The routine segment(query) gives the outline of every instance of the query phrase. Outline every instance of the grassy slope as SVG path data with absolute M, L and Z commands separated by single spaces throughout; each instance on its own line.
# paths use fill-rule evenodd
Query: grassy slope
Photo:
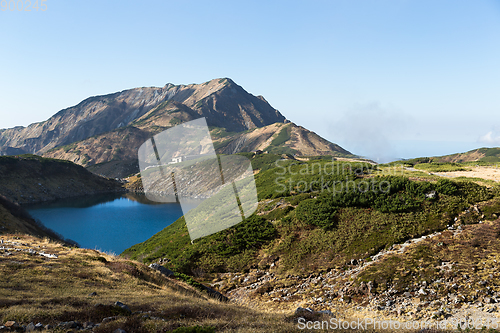
M 94 175 L 82 167 L 67 161 L 43 158 L 35 155 L 22 155 L 18 157 L 4 156 L 0 157 L 0 194 L 14 201 L 21 203 L 43 201 L 66 197 L 104 192 L 116 191 L 121 189 L 121 184 L 115 181 Z
M 110 256 L 95 250 L 69 248 L 56 243 L 29 236 L 4 235 L 0 237 L 5 247 L 18 249 L 21 251 L 11 251 L 9 256 L 5 257 L 6 250 L 0 250 L 0 324 L 12 319 L 25 325 L 31 322 L 55 325 L 60 322 L 72 321 L 100 323 L 106 317 L 117 316 L 93 331 L 98 332 L 111 332 L 120 327 L 128 332 L 163 332 L 182 327 L 200 326 L 207 328 L 206 332 L 292 332 L 297 331 L 296 326 L 282 314 L 259 311 L 218 302 L 182 282 L 165 277 L 140 263 Z M 27 253 L 28 249 L 58 255 L 57 260 Z M 133 313 L 129 314 L 113 305 L 117 300 L 129 306 Z M 97 292 L 97 296 L 88 296 L 92 292 Z
M 0 195 L 0 234 L 9 234 L 13 233 L 33 235 L 40 237 L 47 237 L 54 240 L 61 241 L 61 237 L 49 229 L 40 224 L 31 217 L 28 212 L 18 205 L 8 200 L 8 199 Z
M 452 182 L 444 179 L 438 182 L 412 181 L 405 177 L 374 178 L 365 164 L 335 162 L 332 176 L 329 161 L 318 160 L 309 162 L 281 161 L 279 167 L 269 163 L 261 166 L 263 170 L 255 175 L 260 202 L 257 215 L 232 228 L 191 243 L 185 224 L 182 218 L 149 239 L 126 250 L 123 254 L 149 263 L 165 257 L 170 259 L 170 268 L 190 274 L 201 275 L 205 273 L 231 271 L 246 271 L 252 268 L 266 268 L 270 262 L 277 262 L 278 272 L 306 274 L 312 271 L 323 271 L 333 267 L 341 267 L 352 259 L 368 258 L 382 249 L 405 240 L 445 229 L 459 213 L 474 203 L 490 199 L 497 193 L 471 182 Z M 338 195 L 326 192 L 320 193 L 318 182 L 312 188 L 304 189 L 302 181 L 310 184 L 323 180 L 327 184 L 344 180 L 354 181 L 357 186 L 365 181 L 389 181 L 391 190 L 389 194 L 379 193 L 375 194 L 341 190 L 337 184 Z M 426 199 L 425 194 L 434 190 L 438 192 L 438 199 Z

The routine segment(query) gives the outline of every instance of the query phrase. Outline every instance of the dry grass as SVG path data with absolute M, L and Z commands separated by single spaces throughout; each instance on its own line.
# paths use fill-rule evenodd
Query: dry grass
M 2 235 L 3 247 L 20 249 L 21 251 L 0 250 L 0 324 L 12 319 L 25 325 L 31 322 L 55 325 L 60 322 L 76 320 L 82 323 L 89 321 L 99 324 L 105 317 L 118 316 L 115 320 L 101 325 L 96 331 L 101 332 L 109 332 L 119 327 L 129 332 L 165 332 L 179 327 L 194 326 L 212 326 L 218 332 L 288 332 L 299 331 L 291 316 L 285 314 L 246 308 L 229 303 L 221 303 L 210 298 L 182 282 L 167 278 L 140 263 L 107 255 L 95 250 L 69 248 L 45 239 L 21 235 Z M 28 253 L 28 249 L 58 255 L 56 260 Z M 113 305 L 117 301 L 127 304 L 133 312 L 130 316 Z M 92 292 L 97 292 L 97 296 L 89 296 Z
M 112 332 L 118 328 L 124 329 L 127 333 L 139 332 L 167 332 L 183 327 L 211 327 L 213 332 L 303 332 L 297 322 L 298 318 L 290 310 L 280 312 L 263 306 L 262 310 L 229 303 L 222 303 L 212 299 L 182 282 L 165 277 L 140 263 L 111 256 L 95 250 L 70 248 L 49 240 L 19 234 L 0 236 L 4 247 L 20 249 L 12 251 L 0 250 L 0 325 L 12 319 L 25 326 L 30 322 L 48 324 L 55 326 L 61 322 L 73 321 L 101 323 L 104 318 L 113 317 L 115 319 L 93 328 L 93 332 Z M 328 321 L 332 318 L 325 315 L 313 314 L 305 316 L 308 321 Z M 118 300 L 131 308 L 131 314 L 113 305 Z M 53 259 L 40 256 L 40 252 L 55 254 L 59 258 Z M 28 249 L 36 250 L 37 254 L 29 254 Z M 56 327 L 55 331 L 66 331 Z M 94 291 L 97 296 L 90 296 Z

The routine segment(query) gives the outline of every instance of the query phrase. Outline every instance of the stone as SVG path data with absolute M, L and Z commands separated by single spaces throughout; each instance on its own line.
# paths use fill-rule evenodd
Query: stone
M 313 310 L 309 308 L 305 308 L 299 307 L 295 310 L 295 315 L 312 314 L 313 312 Z
M 3 332 L 9 330 L 4 326 L 0 326 L 0 332 Z
M 368 283 L 366 285 L 368 289 L 368 293 L 371 294 L 373 289 L 374 289 L 375 285 L 374 287 L 374 282 L 372 281 L 368 281 Z
M 70 329 L 74 328 L 78 328 L 82 326 L 81 325 L 78 321 L 70 321 L 66 322 L 61 322 L 57 325 L 60 327 Z
M 405 292 L 403 295 L 406 297 L 412 297 L 412 294 L 409 292 Z
M 132 312 L 130 308 L 125 304 L 122 303 L 118 301 L 115 304 L 115 306 L 119 307 L 126 311 L 127 313 L 131 314 Z
M 435 198 L 437 194 L 437 192 L 436 191 L 432 191 L 426 194 L 425 195 L 426 198 L 431 199 Z
M 164 275 L 168 277 L 173 276 L 176 274 L 172 271 L 156 263 L 153 263 L 148 266 L 153 269 L 158 271 Z
M 418 294 L 423 296 L 427 295 L 427 293 L 422 287 L 420 290 L 419 288 Z
M 319 310 L 321 311 L 317 311 L 317 313 L 324 314 L 331 316 L 333 316 L 333 313 L 329 310 Z
M 13 321 L 7 321 L 4 325 L 6 328 L 11 329 L 15 329 L 19 328 L 19 324 L 17 322 Z
M 28 332 L 34 332 L 36 329 L 35 324 L 32 322 L 30 322 L 26 327 L 25 331 Z
M 437 318 L 438 317 L 442 316 L 444 314 L 443 309 L 442 311 L 441 309 L 433 313 L 433 316 Z
M 90 328 L 94 327 L 94 323 L 92 322 L 84 322 L 83 324 L 83 328 Z
M 97 293 L 95 292 L 90 293 L 88 296 L 93 297 L 93 296 L 97 296 Z
M 117 318 L 115 317 L 105 317 L 107 318 L 103 318 L 102 322 L 103 324 L 114 320 Z

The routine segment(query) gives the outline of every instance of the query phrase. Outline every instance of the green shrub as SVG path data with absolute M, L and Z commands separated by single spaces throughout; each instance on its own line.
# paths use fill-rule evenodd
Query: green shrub
M 283 144 L 291 138 L 290 133 L 290 126 L 285 126 L 287 127 L 282 128 L 278 135 L 273 139 L 270 145 L 273 146 L 279 146 Z
M 466 181 L 457 183 L 459 189 L 460 195 L 464 197 L 469 203 L 469 204 L 473 204 L 478 202 L 487 200 L 492 199 L 493 195 L 486 187 L 482 186 L 470 181 Z
M 169 122 L 170 125 L 174 126 L 178 125 L 182 123 L 182 120 L 178 119 L 180 118 L 175 117 L 173 118 L 172 118 Z
M 267 214 L 263 216 L 265 219 L 273 221 L 279 220 L 286 216 L 288 213 L 294 209 L 292 206 L 286 206 L 282 208 L 277 208 L 273 210 Z
M 445 172 L 461 171 L 465 171 L 469 170 L 465 168 L 462 164 L 457 163 L 437 162 L 433 162 L 429 163 L 419 164 L 415 165 L 415 169 L 424 170 L 430 172 Z
M 261 217 L 256 215 L 252 215 L 241 223 L 214 235 L 212 238 L 216 245 L 211 248 L 210 252 L 225 256 L 230 256 L 242 252 L 247 249 L 258 249 L 262 245 L 275 238 L 276 234 L 276 230 L 274 226 Z
M 311 225 L 317 226 L 328 230 L 334 228 L 336 224 L 335 219 L 336 210 L 331 200 L 321 199 L 306 199 L 300 203 L 296 209 L 295 215 L 298 219 L 303 221 Z
M 456 183 L 452 181 L 446 179 L 442 179 L 437 182 L 436 187 L 436 191 L 441 194 L 448 195 L 454 195 L 458 194 L 458 187 Z

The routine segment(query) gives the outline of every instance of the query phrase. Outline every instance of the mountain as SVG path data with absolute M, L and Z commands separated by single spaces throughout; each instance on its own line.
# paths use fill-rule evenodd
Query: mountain
M 74 106 L 59 112 L 46 121 L 22 127 L 0 130 L 0 155 L 16 155 L 26 153 L 38 154 L 49 158 L 64 159 L 89 168 L 92 172 L 116 178 L 124 177 L 138 172 L 137 151 L 141 144 L 154 135 L 183 122 L 205 117 L 217 152 L 225 155 L 239 152 L 262 151 L 281 154 L 286 153 L 301 156 L 329 155 L 347 157 L 354 157 L 351 153 L 311 132 L 288 121 L 261 96 L 254 96 L 228 78 L 210 80 L 201 84 L 179 85 L 168 84 L 161 88 L 136 88 L 108 95 L 91 97 Z
M 242 131 L 271 124 L 277 122 L 284 122 L 285 118 L 262 97 L 253 96 L 228 78 L 210 80 L 202 84 L 179 85 L 167 84 L 163 88 L 151 87 L 136 88 L 102 96 L 90 97 L 75 106 L 62 110 L 47 120 L 24 127 L 18 127 L 0 130 L 0 143 L 2 153 L 17 149 L 16 154 L 20 152 L 41 154 L 55 147 L 66 145 L 94 136 L 128 126 L 142 117 L 144 124 L 151 120 L 143 117 L 147 114 L 152 117 L 165 115 L 162 126 L 171 126 L 189 118 L 206 117 L 209 126 L 222 127 L 230 131 Z
M 65 146 L 53 149 L 44 154 L 45 157 L 68 160 L 86 167 L 93 172 L 111 177 L 122 177 L 138 172 L 137 159 L 137 150 L 143 142 L 156 133 L 169 127 L 161 125 L 169 121 L 169 117 L 152 110 L 153 116 L 149 113 L 140 118 L 130 126 L 105 133 Z M 324 139 L 314 133 L 292 123 L 278 123 L 251 129 L 244 132 L 229 132 L 224 128 L 216 127 L 211 129 L 210 132 L 216 152 L 222 154 L 231 154 L 240 152 L 263 151 L 281 154 L 285 153 L 312 156 L 327 155 L 340 156 L 344 157 L 353 155 L 339 146 Z M 191 116 L 182 117 L 182 121 L 192 120 Z
M 92 172 L 110 177 L 120 178 L 138 172 L 137 151 L 141 144 L 154 135 L 183 122 L 205 117 L 217 152 L 227 154 L 260 150 L 280 154 L 284 153 L 309 156 L 328 155 L 347 157 L 354 157 L 351 153 L 304 128 L 289 122 L 279 111 L 275 109 L 261 96 L 254 96 L 228 78 L 210 80 L 201 84 L 179 85 L 168 84 L 161 88 L 136 88 L 108 95 L 91 97 L 74 106 L 59 112 L 46 121 L 22 127 L 0 130 L 0 155 L 16 155 L 26 153 L 38 154 L 49 158 L 64 159 L 89 168 Z
M 82 167 L 71 162 L 44 158 L 34 155 L 22 155 L 17 157 L 5 156 L 0 157 L 0 194 L 17 203 L 29 203 L 45 201 L 74 196 L 121 191 L 122 189 L 122 184 L 113 179 L 107 179 L 94 174 Z
M 463 153 L 453 154 L 435 158 L 435 162 L 451 162 L 455 163 L 472 162 L 482 162 L 493 163 L 500 162 L 500 148 L 480 148 Z
M 417 158 L 403 161 L 405 163 L 410 163 L 414 164 L 423 163 L 430 163 L 434 162 L 441 163 L 458 163 L 477 162 L 492 163 L 496 163 L 500 162 L 500 148 L 479 148 L 463 153 L 459 153 L 442 156 L 428 157 Z

